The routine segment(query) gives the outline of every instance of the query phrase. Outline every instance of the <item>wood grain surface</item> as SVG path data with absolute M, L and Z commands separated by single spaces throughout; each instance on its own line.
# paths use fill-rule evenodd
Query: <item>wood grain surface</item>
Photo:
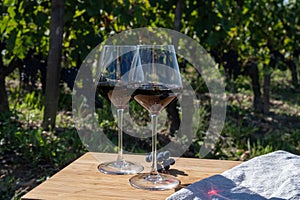
M 21 198 L 22 200 L 35 199 L 45 199 L 50 200 L 55 199 L 69 199 L 73 200 L 78 199 L 82 200 L 89 199 L 103 199 L 107 200 L 112 199 L 140 199 L 155 200 L 164 199 L 181 188 L 207 177 L 221 173 L 241 163 L 240 162 L 234 161 L 212 160 L 207 159 L 181 158 L 176 159 L 175 165 L 171 166 L 170 173 L 180 179 L 181 185 L 176 189 L 164 191 L 147 191 L 134 188 L 129 184 L 129 179 L 134 175 L 109 175 L 98 172 L 97 167 L 101 161 L 110 161 L 116 159 L 116 154 L 96 153 L 89 152 L 79 158 L 47 180 L 26 194 Z M 141 155 L 124 155 L 125 159 L 143 164 L 146 169 L 142 172 L 148 172 L 150 168 L 150 164 L 145 162 L 145 156 Z

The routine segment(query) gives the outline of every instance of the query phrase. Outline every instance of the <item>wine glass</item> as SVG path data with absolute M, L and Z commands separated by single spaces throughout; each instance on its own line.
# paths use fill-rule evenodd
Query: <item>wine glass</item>
M 157 169 L 157 124 L 158 116 L 165 107 L 176 98 L 178 93 L 182 88 L 182 83 L 177 60 L 175 50 L 173 45 L 137 45 L 138 56 L 136 58 L 140 60 L 135 64 L 141 65 L 142 70 L 138 70 L 143 72 L 142 79 L 139 88 L 134 93 L 134 99 L 148 111 L 151 115 L 152 131 L 152 163 L 150 173 L 141 173 L 134 176 L 129 180 L 130 184 L 136 188 L 148 190 L 165 190 L 177 187 L 180 183 L 180 181 L 171 175 L 159 173 Z
M 118 155 L 115 161 L 101 163 L 98 167 L 98 171 L 108 174 L 134 174 L 139 172 L 143 170 L 143 166 L 137 163 L 126 161 L 123 157 L 123 113 L 126 106 L 129 101 L 130 101 L 133 90 L 133 86 L 135 83 L 135 78 L 131 72 L 133 67 L 135 66 L 134 61 L 136 61 L 137 50 L 136 46 L 124 45 L 105 45 L 102 50 L 100 57 L 101 72 L 100 77 L 97 88 L 98 93 L 107 99 L 113 104 L 117 111 L 118 135 Z

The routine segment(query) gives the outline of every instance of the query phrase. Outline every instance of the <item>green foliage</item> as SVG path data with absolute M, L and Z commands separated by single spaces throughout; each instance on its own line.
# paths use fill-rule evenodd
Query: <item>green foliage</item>
M 1 172 L 0 187 L 1 185 L 0 199 L 8 199 L 14 196 L 17 200 L 25 191 L 16 192 L 20 189 L 20 185 L 33 178 L 35 179 L 34 185 L 38 184 L 46 178 L 75 159 L 86 151 L 81 142 L 76 130 L 72 124 L 71 118 L 65 113 L 60 113 L 58 122 L 59 128 L 49 131 L 45 131 L 39 126 L 42 119 L 43 104 L 42 103 L 42 95 L 40 91 L 27 92 L 23 95 L 17 90 L 11 89 L 12 97 L 18 96 L 18 98 L 9 100 L 12 102 L 16 101 L 11 109 L 13 110 L 12 115 L 0 115 L 0 157 L 5 163 L 4 168 L 0 168 Z M 34 174 L 34 170 L 38 167 L 44 167 L 40 174 Z M 18 175 L 24 173 L 28 174 L 28 178 Z M 17 172 L 10 170 L 18 168 Z
M 34 160 L 38 162 L 42 159 L 51 163 L 55 163 L 59 166 L 65 162 L 64 159 L 69 160 L 70 158 L 60 154 L 65 148 L 67 149 L 71 147 L 80 147 L 81 144 L 74 127 L 73 129 L 70 117 L 68 123 L 63 124 L 60 120 L 62 130 L 43 131 L 38 122 L 41 121 L 43 108 L 42 103 L 42 94 L 38 91 L 34 91 L 26 94 L 16 105 L 14 114 L 10 116 L 3 116 L 1 119 L 0 133 L 2 138 L 1 149 L 2 153 L 6 151 L 13 151 L 19 155 L 24 160 Z M 62 131 L 64 132 L 63 138 L 59 138 Z M 38 155 L 32 154 L 38 151 Z M 81 151 L 82 148 L 79 148 L 77 152 Z M 66 117 L 65 113 L 61 113 Z
M 0 17 L 0 25 L 1 41 L 6 44 L 6 48 L 5 55 L 6 59 L 11 60 L 15 57 L 22 59 L 24 59 L 30 49 L 36 49 L 40 52 L 42 52 L 45 54 L 48 49 L 48 45 L 47 30 L 49 30 L 49 1 L 43 1 L 41 4 L 37 1 L 29 1 L 25 3 L 24 1 L 7 1 L 7 0 L 0 4 L 2 12 L 3 13 Z
M 253 146 L 251 154 L 251 158 L 261 155 L 262 155 L 273 152 L 274 150 L 274 149 L 270 144 L 264 145 L 263 146 L 259 140 L 258 142 L 253 144 Z
M 185 0 L 180 31 L 200 42 L 205 49 L 212 54 L 226 77 L 228 99 L 227 120 L 219 141 L 208 158 L 244 160 L 279 149 L 300 153 L 300 139 L 299 116 L 300 102 L 299 89 L 291 85 L 290 62 L 294 63 L 299 77 L 299 32 L 300 1 L 265 0 L 259 1 L 230 1 Z M 18 198 L 22 192 L 17 191 L 23 179 L 17 176 L 14 171 L 21 165 L 37 180 L 33 185 L 37 184 L 85 152 L 74 127 L 71 112 L 71 93 L 63 87 L 61 88 L 56 130 L 44 131 L 40 126 L 43 115 L 43 94 L 38 90 L 30 91 L 19 88 L 19 82 L 8 89 L 11 114 L 0 117 L 0 159 L 7 161 L 6 165 L 14 170 L 1 169 L 0 190 L 0 199 Z M 114 1 L 90 1 L 67 0 L 65 8 L 63 50 L 63 68 L 79 67 L 86 56 L 96 45 L 111 36 L 124 30 L 148 26 L 173 28 L 177 1 L 124 0 Z M 46 58 L 49 48 L 49 31 L 51 0 L 37 1 L 5 0 L 0 2 L 0 36 L 2 60 L 6 67 L 15 58 L 24 59 L 30 57 L 30 49 Z M 181 70 L 185 79 L 194 89 L 201 102 L 200 110 L 194 114 L 200 116 L 201 121 L 194 123 L 195 137 L 189 150 L 192 156 L 197 157 L 209 122 L 210 112 L 210 103 L 206 94 L 208 90 L 202 78 L 193 67 L 182 62 Z M 243 63 L 252 58 L 258 63 L 260 79 L 265 74 L 272 74 L 271 89 L 271 106 L 269 115 L 254 114 L 251 104 L 253 86 L 250 79 L 245 76 L 246 67 Z M 104 100 L 103 107 L 98 109 L 99 125 L 113 142 L 117 143 L 116 130 L 117 126 L 108 102 Z M 131 102 L 128 112 L 137 125 L 146 127 L 137 131 L 144 132 L 150 120 L 148 112 L 135 102 Z M 150 140 L 134 140 L 130 137 L 128 142 L 123 146 L 131 152 L 144 152 L 149 146 Z M 36 166 L 47 169 L 40 174 L 32 172 L 28 169 L 36 170 Z M 240 72 L 237 77 L 233 77 L 227 66 Z M 7 77 L 16 83 L 20 77 Z M 234 52 L 236 56 L 228 56 L 230 52 Z M 132 129 L 137 127 L 130 127 L 125 124 L 125 128 Z M 235 60 L 234 64 L 227 62 Z
M 243 121 L 241 121 L 233 119 L 227 119 L 227 121 L 222 131 L 221 136 L 218 143 L 216 145 L 213 152 L 210 156 L 225 159 L 240 159 L 240 150 L 245 151 L 249 150 L 249 142 L 251 142 L 253 136 L 256 132 L 258 130 L 257 127 L 250 125 L 245 125 Z

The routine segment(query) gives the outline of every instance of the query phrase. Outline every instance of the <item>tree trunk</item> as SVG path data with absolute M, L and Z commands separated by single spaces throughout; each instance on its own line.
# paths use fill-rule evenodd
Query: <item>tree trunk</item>
M 5 85 L 5 80 L 6 74 L 4 68 L 4 66 L 2 58 L 0 60 L 0 113 L 8 112 L 9 110 L 9 105 L 8 98 Z M 0 47 L 1 53 L 4 48 L 5 48 L 5 44 L 1 42 L 0 45 Z
M 263 110 L 264 114 L 268 114 L 269 113 L 270 97 L 270 87 L 271 77 L 271 73 L 267 72 L 264 74 L 264 78 L 263 95 Z
M 48 58 L 46 83 L 45 100 L 45 106 L 43 123 L 43 127 L 46 129 L 55 127 L 56 115 L 58 109 L 59 91 L 59 86 L 61 63 L 61 57 L 63 34 L 63 22 L 64 8 L 65 0 L 52 0 L 51 16 L 50 27 L 50 45 Z
M 183 11 L 184 5 L 184 1 L 182 0 L 178 0 L 177 3 L 175 13 L 174 26 L 174 30 L 179 31 L 180 31 L 181 21 Z
M 180 119 L 179 112 L 177 108 L 177 106 L 178 100 L 175 100 L 167 106 L 166 110 L 168 115 L 168 119 L 171 123 L 170 124 L 170 128 L 169 130 L 172 135 L 179 129 L 180 125 Z M 177 3 L 175 13 L 174 26 L 174 30 L 179 31 L 180 31 L 181 20 L 183 11 L 184 3 L 184 1 L 182 0 L 178 0 Z M 178 41 L 173 41 L 175 47 L 176 45 L 177 47 Z
M 14 71 L 17 67 L 21 65 L 21 64 L 20 60 L 15 59 L 11 61 L 11 62 L 8 67 L 4 66 L 3 61 L 4 60 L 0 59 L 0 114 L 3 113 L 9 112 L 9 104 L 7 92 L 6 90 L 5 79 L 8 75 Z M 1 46 L 3 45 L 1 44 L 0 44 Z
M 170 125 L 169 131 L 171 134 L 172 135 L 179 129 L 180 125 L 180 119 L 179 112 L 177 108 L 177 105 L 178 101 L 176 98 L 176 100 L 169 104 L 166 109 L 168 116 L 168 120 L 171 122 Z
M 0 113 L 4 113 L 9 112 L 9 105 L 8 98 L 5 86 L 5 75 L 3 74 L 3 70 L 0 70 L 0 98 L 1 96 L 0 101 Z
M 255 111 L 258 112 L 263 112 L 263 104 L 261 98 L 261 93 L 260 89 L 261 89 L 259 81 L 259 71 L 257 65 L 258 64 L 254 61 L 249 61 L 246 64 L 245 69 L 246 67 L 246 71 L 245 73 L 250 76 L 252 84 L 252 88 L 254 96 L 253 105 Z
M 299 84 L 298 83 L 298 78 L 297 71 L 295 63 L 291 60 L 289 60 L 286 62 L 288 66 L 291 71 L 292 77 L 292 85 L 295 87 L 293 88 L 297 88 Z

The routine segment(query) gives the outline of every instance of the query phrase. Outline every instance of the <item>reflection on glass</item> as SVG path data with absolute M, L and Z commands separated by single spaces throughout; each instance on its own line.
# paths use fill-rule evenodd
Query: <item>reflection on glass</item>
M 157 169 L 157 125 L 158 116 L 165 107 L 176 98 L 178 93 L 182 88 L 182 84 L 179 69 L 175 52 L 173 45 L 138 45 L 137 49 L 138 55 L 136 58 L 138 61 L 134 63 L 141 68 L 138 72 L 144 74 L 137 76 L 141 78 L 138 89 L 134 93 L 134 99 L 146 109 L 147 109 L 151 116 L 152 128 L 152 163 L 150 173 L 143 173 L 136 175 L 130 179 L 131 185 L 139 189 L 152 190 L 163 190 L 175 188 L 181 181 L 170 175 L 159 173 Z

